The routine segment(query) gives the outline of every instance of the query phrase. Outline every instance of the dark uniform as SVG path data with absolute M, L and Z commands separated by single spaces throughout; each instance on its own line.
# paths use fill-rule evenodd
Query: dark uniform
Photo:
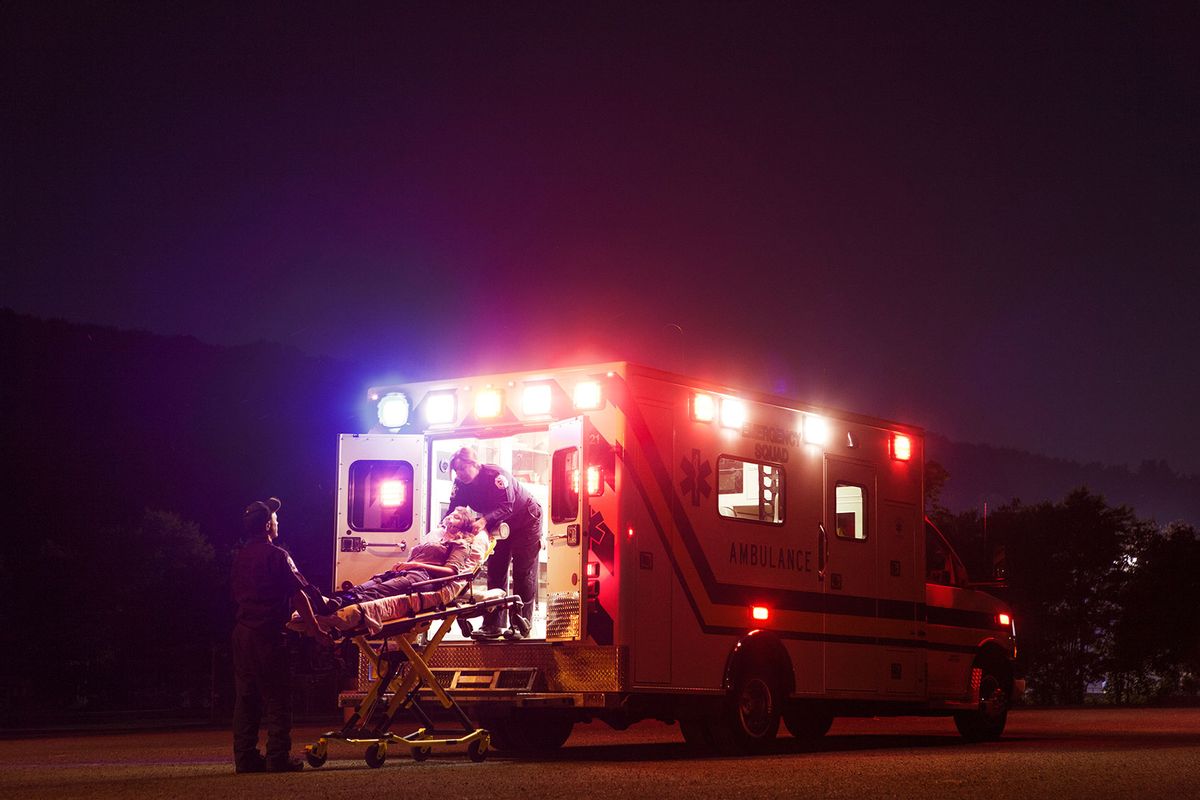
M 527 632 L 537 594 L 538 558 L 541 545 L 541 507 L 528 490 L 515 480 L 509 472 L 496 465 L 480 464 L 478 475 L 468 485 L 455 480 L 448 508 L 468 506 L 483 516 L 489 531 L 495 531 L 501 522 L 507 522 L 510 536 L 497 542 L 487 563 L 488 587 L 506 589 L 510 562 L 513 571 L 512 591 L 523 600 L 523 608 L 520 614 Z M 502 609 L 485 617 L 484 628 L 501 629 L 506 626 L 506 611 Z
M 283 627 L 290 617 L 290 598 L 307 583 L 285 550 L 263 539 L 246 544 L 235 557 L 232 572 L 232 595 L 237 605 L 236 622 L 232 637 L 232 647 L 236 693 L 233 724 L 235 766 L 241 771 L 260 771 L 263 765 L 257 748 L 260 722 L 265 717 L 267 731 L 266 766 L 277 765 L 289 760 L 291 745 L 291 714 L 288 652 Z

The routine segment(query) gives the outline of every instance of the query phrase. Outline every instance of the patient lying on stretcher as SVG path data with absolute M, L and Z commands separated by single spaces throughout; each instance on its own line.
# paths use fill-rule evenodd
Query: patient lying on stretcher
M 371 633 L 377 633 L 385 621 L 436 607 L 450 601 L 463 590 L 467 577 L 429 587 L 411 587 L 424 581 L 474 571 L 488 551 L 489 542 L 486 530 L 475 531 L 478 516 L 472 509 L 459 507 L 452 512 L 412 550 L 408 559 L 358 585 L 334 593 L 332 597 L 310 596 L 319 627 L 344 631 L 365 627 Z M 295 615 L 289 627 L 299 622 Z

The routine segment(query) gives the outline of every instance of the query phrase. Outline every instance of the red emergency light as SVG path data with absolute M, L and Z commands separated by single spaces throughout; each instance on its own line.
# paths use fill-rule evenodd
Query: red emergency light
M 1006 627 L 1010 626 L 1012 621 L 1010 615 L 1006 613 L 999 613 L 996 618 L 999 625 Z
M 590 579 L 599 578 L 599 565 L 597 562 L 589 561 L 586 565 L 586 577 Z
M 751 606 L 751 615 L 753 620 L 760 621 L 767 621 L 770 615 L 770 611 L 768 607 L 764 606 Z
M 603 492 L 603 482 L 600 467 L 593 465 L 587 467 L 587 473 L 586 477 L 587 485 L 587 492 L 589 496 L 600 496 Z
M 909 461 L 912 456 L 912 443 L 910 437 L 902 434 L 895 434 L 892 439 L 891 444 L 891 454 L 894 459 L 900 461 Z

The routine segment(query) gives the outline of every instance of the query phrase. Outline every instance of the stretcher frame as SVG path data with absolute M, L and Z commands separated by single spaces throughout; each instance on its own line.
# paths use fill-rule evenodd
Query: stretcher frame
M 316 743 L 304 746 L 309 766 L 316 768 L 327 762 L 329 741 L 343 741 L 350 744 L 368 744 L 364 757 L 368 767 L 377 768 L 385 763 L 390 745 L 407 746 L 415 761 L 424 761 L 435 750 L 466 746 L 468 758 L 478 763 L 485 760 L 490 749 L 490 733 L 474 725 L 448 691 L 440 685 L 427 663 L 454 623 L 490 612 L 522 605 L 517 595 L 493 596 L 475 600 L 472 580 L 478 570 L 412 584 L 411 590 L 428 589 L 466 578 L 468 598 L 459 597 L 431 610 L 387 622 L 374 637 L 364 631 L 346 634 L 370 664 L 375 677 L 369 690 L 341 729 L 322 734 Z M 453 736 L 439 729 L 417 701 L 423 690 L 429 691 L 443 708 L 452 711 L 462 727 L 462 735 Z M 390 730 L 397 714 L 407 708 L 422 725 L 415 730 L 401 736 Z M 422 645 L 415 644 L 420 636 L 428 633 L 435 623 L 440 623 Z M 377 723 L 371 724 L 382 707 L 382 714 Z

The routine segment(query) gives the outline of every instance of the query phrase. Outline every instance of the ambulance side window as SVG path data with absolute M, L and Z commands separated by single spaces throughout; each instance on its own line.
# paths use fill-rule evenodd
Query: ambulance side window
M 839 538 L 862 541 L 868 538 L 868 522 L 866 514 L 867 496 L 865 487 L 838 482 L 835 489 L 836 513 L 836 534 Z
M 745 460 L 730 456 L 719 456 L 717 468 L 717 505 L 720 516 L 741 520 L 782 525 L 784 517 L 784 469 L 779 465 Z
M 579 447 L 570 447 L 558 450 L 553 454 L 552 461 L 551 496 L 551 520 L 555 523 L 574 521 L 579 514 L 580 458 Z
M 413 524 L 413 466 L 405 461 L 362 460 L 351 463 L 349 470 L 348 513 L 349 527 L 355 531 L 407 531 Z

